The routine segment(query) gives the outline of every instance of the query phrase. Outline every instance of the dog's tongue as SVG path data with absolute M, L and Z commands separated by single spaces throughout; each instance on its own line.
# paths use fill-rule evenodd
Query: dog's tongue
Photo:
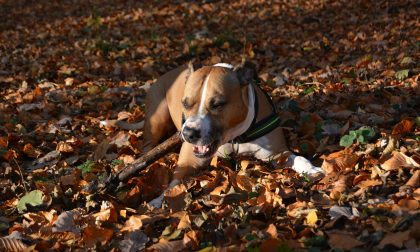
M 209 151 L 209 147 L 208 145 L 204 146 L 200 146 L 196 145 L 193 147 L 193 151 L 197 153 L 207 153 Z

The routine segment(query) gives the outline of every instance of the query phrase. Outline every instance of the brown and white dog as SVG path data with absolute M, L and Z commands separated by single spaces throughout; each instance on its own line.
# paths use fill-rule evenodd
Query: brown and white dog
M 146 98 L 146 118 L 144 132 L 144 149 L 148 150 L 155 146 L 165 138 L 179 130 L 184 141 L 181 148 L 177 165 L 171 182 L 168 189 L 180 183 L 181 179 L 193 173 L 201 167 L 207 166 L 214 155 L 224 156 L 234 152 L 238 154 L 251 155 L 258 159 L 268 161 L 278 154 L 288 151 L 282 130 L 279 126 L 279 119 L 270 98 L 259 88 L 254 84 L 256 73 L 255 66 L 247 61 L 238 67 L 234 68 L 229 64 L 221 63 L 211 66 L 206 66 L 194 71 L 192 64 L 175 69 L 163 75 L 151 86 Z M 163 200 L 164 193 L 149 203 L 155 207 L 160 207 Z M 294 163 L 299 160 L 307 165 L 308 161 L 304 158 L 291 155 L 290 160 Z M 318 171 L 317 167 L 310 166 L 309 172 Z

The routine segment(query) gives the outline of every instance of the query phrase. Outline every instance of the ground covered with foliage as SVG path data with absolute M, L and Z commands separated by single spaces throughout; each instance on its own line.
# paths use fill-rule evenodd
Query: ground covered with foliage
M 46 1 L 0 0 L 0 237 L 0 251 L 19 251 L 27 249 L 42 251 L 65 250 L 135 251 L 140 250 L 175 251 L 186 250 L 217 251 L 300 251 L 386 251 L 419 249 L 420 233 L 419 199 L 420 156 L 419 19 L 420 5 L 414 1 L 326 1 L 322 0 L 308 1 L 205 1 Z M 297 174 L 281 162 L 275 166 L 242 158 L 212 159 L 212 165 L 168 192 L 163 209 L 154 209 L 146 204 L 166 188 L 177 159 L 176 152 L 159 160 L 116 190 L 107 191 L 106 178 L 140 156 L 145 92 L 158 76 L 190 60 L 206 65 L 222 62 L 238 64 L 244 57 L 257 64 L 262 87 L 270 94 L 278 107 L 290 149 L 310 159 L 325 171 L 325 175 L 315 180 Z

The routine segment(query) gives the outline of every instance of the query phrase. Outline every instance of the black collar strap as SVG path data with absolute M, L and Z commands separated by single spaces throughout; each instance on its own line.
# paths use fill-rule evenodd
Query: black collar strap
M 280 119 L 277 113 L 276 108 L 270 97 L 267 93 L 262 90 L 270 104 L 272 108 L 272 113 L 256 123 L 256 119 L 258 115 L 258 107 L 259 109 L 258 101 L 258 97 L 255 88 L 256 86 L 261 89 L 257 84 L 255 86 L 253 86 L 255 98 L 254 109 L 255 113 L 254 118 L 248 130 L 239 136 L 232 140 L 232 143 L 243 143 L 250 142 L 263 136 L 269 133 L 275 129 L 280 126 Z

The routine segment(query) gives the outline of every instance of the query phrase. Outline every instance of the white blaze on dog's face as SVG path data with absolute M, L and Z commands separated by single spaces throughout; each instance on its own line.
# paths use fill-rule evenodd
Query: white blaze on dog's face
M 216 66 L 204 67 L 194 72 L 192 70 L 186 82 L 184 97 L 182 98 L 183 110 L 185 121 L 182 126 L 181 133 L 184 140 L 192 144 L 194 155 L 201 158 L 207 158 L 212 156 L 221 145 L 241 134 L 248 128 L 253 118 L 253 101 L 250 107 L 249 100 L 251 93 L 249 92 L 251 85 L 241 83 L 239 75 L 241 72 L 230 69 L 225 66 Z

